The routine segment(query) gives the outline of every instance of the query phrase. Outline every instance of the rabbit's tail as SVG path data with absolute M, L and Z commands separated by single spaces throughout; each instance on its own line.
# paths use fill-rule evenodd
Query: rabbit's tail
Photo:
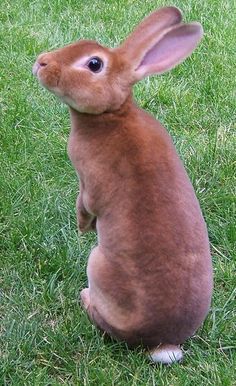
M 148 354 L 151 361 L 156 363 L 168 364 L 172 364 L 176 362 L 181 361 L 183 357 L 183 353 L 181 349 L 178 345 L 164 344 L 162 344 L 157 347 L 151 350 Z

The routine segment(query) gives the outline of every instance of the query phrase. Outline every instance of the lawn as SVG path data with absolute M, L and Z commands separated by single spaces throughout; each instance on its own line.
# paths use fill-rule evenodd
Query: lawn
M 0 235 L 0 385 L 103 385 L 107 386 L 146 385 L 181 386 L 190 385 L 235 385 L 236 351 L 236 288 L 235 171 L 236 167 L 235 148 L 235 58 L 235 9 L 233 0 L 175 1 L 175 5 L 181 8 L 187 21 L 198 20 L 204 25 L 205 36 L 199 48 L 186 62 L 167 74 L 147 79 L 135 87 L 135 96 L 139 104 L 159 119 L 170 132 L 195 188 L 208 226 L 214 269 L 214 295 L 210 313 L 202 328 L 184 345 L 185 357 L 183 363 L 168 367 L 151 365 L 140 350 L 129 351 L 124 344 L 105 339 L 91 324 L 78 302 L 79 291 L 86 285 L 86 263 L 89 252 L 96 243 L 95 234 L 78 235 L 76 227 L 75 202 L 78 191 L 76 175 L 67 157 L 66 146 L 70 123 L 67 108 L 41 87 L 31 74 L 32 63 L 40 52 L 61 46 L 79 38 L 95 39 L 106 45 L 111 46 L 120 42 L 145 14 L 168 2 L 132 0 L 109 1 L 41 0 L 0 0 L 0 166 Z

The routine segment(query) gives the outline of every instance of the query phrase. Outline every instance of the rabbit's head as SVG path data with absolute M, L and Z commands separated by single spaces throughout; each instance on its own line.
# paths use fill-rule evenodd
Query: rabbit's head
M 95 41 L 87 40 L 82 40 L 53 51 L 41 54 L 34 65 L 33 72 L 38 78 L 42 85 L 58 96 L 66 103 L 79 112 L 96 114 L 119 109 L 130 94 L 132 85 L 143 77 L 154 74 L 162 73 L 172 68 L 185 59 L 196 47 L 202 36 L 202 27 L 199 23 L 181 24 L 181 12 L 176 7 L 164 7 L 154 12 L 142 21 L 138 26 L 118 48 L 110 49 L 102 46 Z
M 126 82 L 123 81 L 122 75 L 124 71 L 124 62 L 120 56 L 113 50 L 103 47 L 94 41 L 82 40 L 65 47 L 48 53 L 44 53 L 39 56 L 33 70 L 42 84 L 44 86 L 58 96 L 66 103 L 78 111 L 97 114 L 105 111 L 117 109 L 126 99 L 129 92 Z

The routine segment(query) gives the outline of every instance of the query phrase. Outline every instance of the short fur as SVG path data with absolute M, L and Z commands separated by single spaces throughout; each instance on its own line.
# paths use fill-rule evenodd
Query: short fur
M 179 345 L 194 333 L 206 317 L 210 305 L 212 289 L 212 269 L 207 231 L 193 188 L 168 133 L 152 116 L 137 107 L 132 98 L 131 88 L 134 83 L 145 76 L 169 70 L 186 58 L 194 49 L 202 37 L 202 28 L 198 23 L 182 24 L 180 11 L 173 7 L 165 7 L 154 12 L 142 22 L 120 47 L 108 49 L 93 41 L 83 40 L 49 53 L 41 54 L 34 66 L 34 72 L 42 84 L 69 105 L 71 120 L 71 131 L 68 146 L 69 156 L 80 177 L 80 192 L 77 202 L 78 225 L 81 232 L 96 230 L 98 235 L 98 245 L 90 254 L 87 270 L 89 287 L 81 292 L 82 301 L 92 321 L 101 329 L 117 339 L 126 341 L 130 346 L 143 345 L 149 349 L 162 345 Z M 91 72 L 86 64 L 89 58 L 97 56 L 103 60 L 104 68 L 98 73 Z

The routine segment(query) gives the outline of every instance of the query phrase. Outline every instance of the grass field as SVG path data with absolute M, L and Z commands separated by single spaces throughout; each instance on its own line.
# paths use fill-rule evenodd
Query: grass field
M 129 351 L 124 344 L 105 340 L 90 323 L 78 303 L 78 293 L 86 284 L 85 268 L 89 251 L 96 242 L 94 234 L 78 236 L 76 227 L 75 204 L 78 188 L 76 176 L 66 154 L 66 144 L 69 131 L 69 118 L 67 108 L 39 86 L 31 74 L 32 63 L 40 52 L 64 45 L 78 38 L 93 38 L 111 47 L 121 41 L 142 17 L 167 1 L 121 1 L 44 0 L 18 0 L 12 1 L 0 0 L 0 166 L 0 238 L 0 385 L 107 385 L 123 386 L 130 385 L 197 386 L 236 385 L 236 288 L 235 171 L 236 167 L 235 148 L 235 64 L 235 5 L 234 0 L 175 1 L 175 5 L 181 7 L 186 21 L 197 20 L 204 25 L 205 37 L 197 51 L 183 64 L 168 74 L 148 79 L 135 87 L 135 96 L 139 104 L 156 116 L 168 129 L 185 164 L 197 193 L 208 226 L 214 267 L 214 293 L 211 311 L 205 323 L 195 336 L 184 345 L 185 357 L 183 364 L 167 367 L 151 365 L 140 350 Z

